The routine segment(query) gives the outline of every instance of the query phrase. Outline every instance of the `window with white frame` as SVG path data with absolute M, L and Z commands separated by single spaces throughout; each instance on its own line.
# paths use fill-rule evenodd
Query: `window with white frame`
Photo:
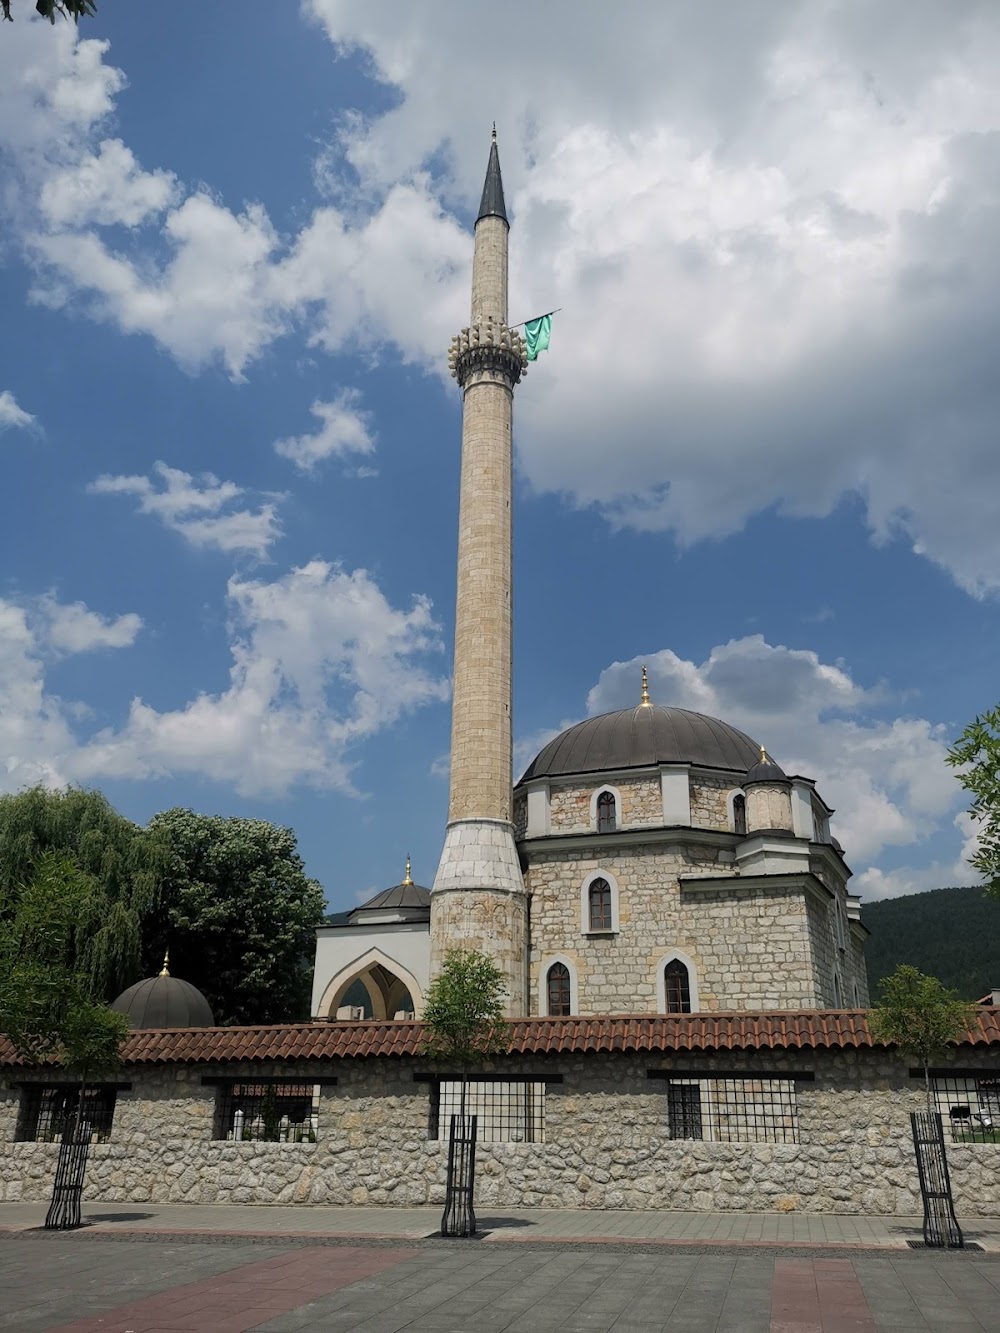
M 617 804 L 615 796 L 611 791 L 604 790 L 598 795 L 596 803 L 596 823 L 597 831 L 603 833 L 615 831 L 618 826 Z
M 581 929 L 584 934 L 610 934 L 618 931 L 618 886 L 612 874 L 607 871 L 598 871 L 586 877 L 581 887 Z

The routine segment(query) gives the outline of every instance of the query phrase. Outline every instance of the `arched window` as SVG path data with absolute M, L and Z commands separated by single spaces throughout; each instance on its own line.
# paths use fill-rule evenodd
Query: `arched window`
M 602 878 L 592 880 L 588 890 L 588 901 L 589 911 L 588 918 L 590 931 L 609 931 L 613 930 L 612 907 L 612 894 L 611 887 L 607 880 Z
M 571 1012 L 571 983 L 569 969 L 562 963 L 556 962 L 549 969 L 547 975 L 547 1011 L 550 1016 L 568 1016 Z
M 733 799 L 733 814 L 734 830 L 736 834 L 742 835 L 746 835 L 747 831 L 746 806 L 746 797 L 742 794 L 737 794 Z
M 597 820 L 597 831 L 603 833 L 615 831 L 617 827 L 617 815 L 615 795 L 609 791 L 604 791 L 598 796 L 596 812 Z
M 664 977 L 665 987 L 665 1005 L 667 1013 L 691 1013 L 690 983 L 688 970 L 684 963 L 677 959 L 674 959 L 666 965 Z
M 842 997 L 842 989 L 839 975 L 834 973 L 834 1008 L 839 1009 L 843 1008 Z

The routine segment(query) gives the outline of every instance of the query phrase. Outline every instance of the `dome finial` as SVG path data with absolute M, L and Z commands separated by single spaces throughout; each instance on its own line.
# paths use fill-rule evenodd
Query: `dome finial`
M 413 886 L 413 881 L 411 875 L 411 860 L 409 855 L 407 853 L 405 871 L 405 875 L 401 885 L 408 886 Z
M 167 948 L 165 952 L 162 969 L 159 974 L 160 977 L 169 977 L 170 975 L 168 967 L 169 961 L 169 948 Z
M 760 762 L 765 763 L 769 762 L 767 753 L 765 748 L 762 743 L 760 746 Z
M 647 669 L 644 664 L 642 667 L 642 689 L 641 706 L 650 706 L 651 702 L 649 694 Z

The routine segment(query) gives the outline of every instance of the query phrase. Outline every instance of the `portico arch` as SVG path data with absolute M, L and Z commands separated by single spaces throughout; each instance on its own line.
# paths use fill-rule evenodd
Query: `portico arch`
M 421 986 L 411 972 L 381 950 L 373 946 L 340 970 L 328 983 L 319 1002 L 317 1017 L 326 1018 L 335 1016 L 337 1008 L 341 1006 L 344 994 L 355 981 L 361 981 L 371 997 L 374 1018 L 383 1020 L 392 1017 L 405 992 L 409 993 L 414 1010 L 418 1015 L 424 1006 Z

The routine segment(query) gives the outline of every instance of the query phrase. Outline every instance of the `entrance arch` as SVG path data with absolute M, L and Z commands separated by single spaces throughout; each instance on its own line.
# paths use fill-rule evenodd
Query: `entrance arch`
M 419 1014 L 423 1006 L 423 997 L 419 983 L 410 971 L 377 948 L 371 948 L 340 970 L 328 983 L 319 1002 L 317 1018 L 334 1018 L 338 1009 L 349 1002 L 344 997 L 354 984 L 360 982 L 369 997 L 372 1018 L 378 1020 L 391 1019 L 396 1012 L 404 1008 Z

